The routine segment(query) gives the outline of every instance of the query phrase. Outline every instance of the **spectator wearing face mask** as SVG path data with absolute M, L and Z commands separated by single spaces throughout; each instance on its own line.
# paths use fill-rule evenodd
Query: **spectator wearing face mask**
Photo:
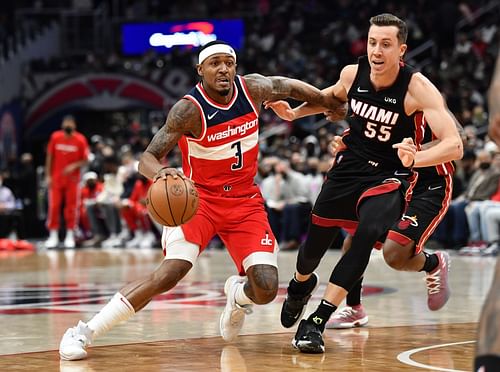
M 153 232 L 151 221 L 147 212 L 146 201 L 148 190 L 152 183 L 153 182 L 139 173 L 129 198 L 122 200 L 122 215 L 126 222 L 129 230 L 134 234 L 134 238 L 125 244 L 128 247 L 152 248 L 156 238 Z
M 483 169 L 482 175 L 487 178 L 478 185 L 483 187 L 479 190 L 480 194 L 481 200 L 474 200 L 468 203 L 465 209 L 469 230 L 469 243 L 467 248 L 476 247 L 480 249 L 486 247 L 491 239 L 486 232 L 485 226 L 487 222 L 486 215 L 490 209 L 498 207 L 498 200 L 500 197 L 498 193 L 498 181 L 500 173 L 500 153 L 495 153 L 491 162 L 486 161 L 487 157 L 478 165 Z M 492 189 L 496 191 L 491 192 Z
M 307 229 L 308 224 L 307 219 L 312 208 L 309 186 L 309 179 L 303 174 L 292 169 L 288 160 L 281 159 L 273 166 L 273 172 L 261 182 L 261 188 L 262 194 L 265 200 L 270 223 L 273 232 L 280 243 L 280 250 L 294 249 L 298 248 L 300 242 Z
M 75 248 L 74 230 L 76 226 L 78 208 L 77 201 L 79 197 L 80 189 L 80 168 L 88 163 L 89 146 L 85 137 L 76 130 L 76 120 L 71 116 L 65 116 L 62 122 L 62 130 L 55 131 L 51 136 L 47 148 L 46 162 L 45 167 L 45 176 L 48 189 L 49 205 L 47 224 L 49 231 L 49 237 L 45 243 L 45 248 L 56 248 L 59 243 L 58 233 L 60 226 L 60 218 L 61 208 L 64 201 L 64 217 L 66 230 L 64 243 L 64 247 L 69 248 Z

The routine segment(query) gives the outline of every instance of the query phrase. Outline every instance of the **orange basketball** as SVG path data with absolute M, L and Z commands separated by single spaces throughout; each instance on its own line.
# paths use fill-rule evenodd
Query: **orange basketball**
M 176 180 L 172 176 L 168 175 L 166 179 L 159 179 L 151 185 L 149 189 L 146 203 L 149 214 L 158 223 L 165 226 L 178 226 L 187 222 L 195 215 L 199 204 L 199 198 L 198 193 L 192 181 L 188 179 L 183 179 L 179 176 Z

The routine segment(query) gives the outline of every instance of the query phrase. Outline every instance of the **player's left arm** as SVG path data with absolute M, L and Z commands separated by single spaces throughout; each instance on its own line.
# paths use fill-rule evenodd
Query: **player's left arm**
M 309 84 L 300 80 L 277 76 L 268 77 L 258 74 L 251 74 L 243 76 L 253 100 L 259 107 L 265 101 L 275 101 L 287 98 L 292 98 L 299 101 L 308 102 L 312 104 L 317 105 L 330 110 L 335 110 L 344 104 L 333 95 L 328 94 Z
M 423 111 L 424 116 L 430 127 L 434 135 L 439 141 L 436 145 L 424 150 L 416 151 L 414 159 L 414 167 L 422 167 L 431 166 L 455 160 L 461 159 L 463 155 L 463 143 L 454 118 L 447 108 L 442 96 L 435 86 L 426 78 L 422 74 L 418 73 L 412 77 L 408 90 L 410 105 L 414 105 L 416 111 Z

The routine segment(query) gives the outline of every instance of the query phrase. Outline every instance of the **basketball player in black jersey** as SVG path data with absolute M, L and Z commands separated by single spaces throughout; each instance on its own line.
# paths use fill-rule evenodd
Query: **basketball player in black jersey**
M 447 280 L 448 270 L 441 268 L 439 264 L 448 261 L 440 259 L 445 252 L 428 253 L 423 250 L 424 244 L 442 219 L 447 210 L 451 200 L 452 188 L 452 177 L 454 165 L 451 163 L 439 165 L 435 167 L 417 168 L 418 174 L 418 180 L 412 192 L 411 199 L 403 215 L 379 241 L 376 248 L 383 249 L 384 258 L 388 265 L 397 270 L 406 271 L 423 271 L 427 273 L 426 278 L 428 297 L 428 307 L 432 310 L 438 310 L 446 304 L 450 293 Z M 368 317 L 361 302 L 362 282 L 362 276 L 346 296 L 346 307 L 339 309 L 327 323 L 325 328 L 350 328 L 362 326 L 368 323 Z M 330 146 L 334 156 L 345 148 L 342 137 L 336 135 Z M 424 136 L 424 147 L 433 145 L 433 136 L 431 131 L 427 129 Z M 344 255 L 351 246 L 352 236 L 348 235 L 344 240 L 342 251 Z M 455 118 L 458 131 L 464 137 L 463 129 Z M 331 121 L 339 120 L 334 116 Z
M 492 284 L 484 304 L 482 310 L 479 326 L 478 339 L 475 356 L 474 369 L 475 372 L 492 372 L 500 370 L 500 257 L 498 257 Z M 495 72 L 490 87 L 488 102 L 489 106 L 489 134 L 494 141 L 500 146 L 500 54 L 498 54 Z
M 335 163 L 329 172 L 313 209 L 307 240 L 299 250 L 295 275 L 288 286 L 288 294 L 282 309 L 281 322 L 286 327 L 291 327 L 299 318 L 318 281 L 314 271 L 331 243 L 341 228 L 355 229 L 351 249 L 343 256 L 333 270 L 324 296 L 318 308 L 306 319 L 302 320 L 293 340 L 294 346 L 305 353 L 321 353 L 325 351 L 322 335 L 326 323 L 350 290 L 362 276 L 368 263 L 371 250 L 379 237 L 393 225 L 403 212 L 405 204 L 405 193 L 415 180 L 415 175 L 411 168 L 431 166 L 461 158 L 463 150 L 460 136 L 439 92 L 429 80 L 401 62 L 406 49 L 407 26 L 403 21 L 391 14 L 383 14 L 371 18 L 368 36 L 367 57 L 361 58 L 358 64 L 346 66 L 341 72 L 339 81 L 326 90 L 340 100 L 348 103 L 348 118 L 350 129 L 343 139 L 347 149 L 337 155 Z M 293 119 L 322 112 L 323 108 L 306 103 L 292 110 L 285 107 L 268 103 L 282 117 Z M 434 146 L 422 151 L 420 147 L 424 133 L 424 115 L 433 133 L 440 141 Z M 441 264 L 446 271 L 446 261 Z

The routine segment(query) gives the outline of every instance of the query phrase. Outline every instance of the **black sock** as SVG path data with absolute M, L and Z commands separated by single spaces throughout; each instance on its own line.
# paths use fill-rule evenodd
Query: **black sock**
M 430 254 L 426 252 L 423 252 L 426 258 L 423 268 L 419 271 L 424 271 L 428 273 L 432 272 L 439 264 L 439 260 L 436 254 Z
M 346 300 L 346 304 L 351 307 L 354 306 L 361 304 L 361 300 L 362 286 L 363 277 L 358 280 L 350 290 L 347 295 Z
M 294 274 L 294 278 L 290 281 L 288 289 L 288 293 L 293 296 L 303 296 L 307 295 L 311 293 L 315 287 L 317 283 L 317 276 L 315 275 L 311 275 L 311 277 L 307 280 L 303 282 L 297 281 Z
M 320 304 L 316 310 L 308 317 L 307 321 L 315 324 L 320 330 L 322 332 L 324 331 L 326 323 L 337 308 L 336 306 L 326 300 L 322 299 Z
M 491 372 L 495 372 L 499 370 L 500 362 L 500 356 L 496 355 L 486 355 L 482 356 L 477 356 L 475 359 L 474 364 L 475 366 L 474 371 Z M 484 369 L 479 369 L 482 367 Z

